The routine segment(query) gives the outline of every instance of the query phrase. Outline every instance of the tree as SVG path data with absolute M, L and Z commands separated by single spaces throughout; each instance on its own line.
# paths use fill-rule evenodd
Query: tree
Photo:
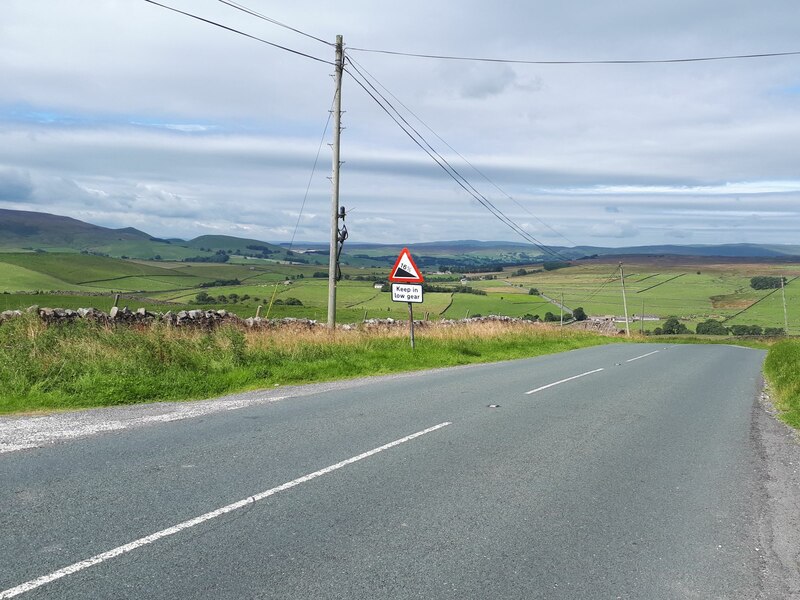
M 578 321 L 582 321 L 587 319 L 588 318 L 583 308 L 582 307 L 579 307 L 575 308 L 572 315 L 575 320 Z
M 757 325 L 732 325 L 731 328 L 731 333 L 737 336 L 762 335 L 763 332 L 761 327 Z
M 786 283 L 786 277 L 764 276 L 751 277 L 750 286 L 754 289 L 758 290 L 771 289 L 779 289 L 782 283 Z
M 690 333 L 692 332 L 687 328 L 685 324 L 681 323 L 676 316 L 670 316 L 665 322 L 662 328 L 661 328 L 664 335 L 676 335 Z
M 529 295 L 537 295 L 537 297 L 540 293 L 538 289 L 536 288 L 530 288 L 528 294 Z
M 702 335 L 727 335 L 729 330 L 719 321 L 712 319 L 707 320 L 698 324 L 696 328 L 696 333 Z

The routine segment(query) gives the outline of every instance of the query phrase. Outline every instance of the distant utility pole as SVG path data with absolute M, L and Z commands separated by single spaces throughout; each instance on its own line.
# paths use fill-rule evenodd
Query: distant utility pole
M 621 278 L 622 290 L 623 301 L 625 317 L 626 335 L 630 338 L 630 331 L 628 313 L 624 281 L 624 277 L 623 264 L 620 262 L 619 266 Z
M 640 334 L 644 336 L 644 305 L 645 303 L 643 298 L 642 300 L 642 307 L 640 317 Z
M 786 335 L 790 334 L 789 333 L 788 322 L 788 317 L 786 303 L 785 295 L 784 278 L 785 277 L 781 276 L 781 286 L 783 305 L 784 316 L 785 330 Z
M 331 330 L 335 330 L 336 316 L 336 278 L 337 272 L 339 200 L 340 146 L 341 122 L 341 96 L 344 54 L 343 49 L 343 40 L 342 35 L 337 35 L 335 48 L 336 54 L 334 79 L 335 85 L 334 108 L 333 106 L 334 119 L 332 153 L 332 188 L 331 211 L 330 240 L 329 274 L 328 291 L 328 318 L 327 325 Z

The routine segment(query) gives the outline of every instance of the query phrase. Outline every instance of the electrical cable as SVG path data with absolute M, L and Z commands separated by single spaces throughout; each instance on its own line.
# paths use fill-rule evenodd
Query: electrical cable
M 335 66 L 333 62 L 329 61 L 274 43 L 258 37 L 200 16 L 187 12 L 178 9 L 158 2 L 154 0 L 143 0 L 143 1 L 165 9 L 197 20 L 220 28 L 243 36 L 279 49 L 329 65 Z
M 585 303 L 592 299 L 610 283 L 614 280 L 616 275 L 619 271 L 620 267 L 618 266 L 595 291 L 588 295 L 587 297 L 580 301 L 581 304 Z
M 328 115 L 328 116 L 315 158 L 310 176 L 307 185 L 295 226 L 288 247 L 288 251 L 292 250 L 295 239 L 300 222 L 307 200 L 322 148 L 330 124 L 333 107 L 333 100 Z M 277 281 L 268 307 L 266 317 L 268 319 L 272 308 L 277 290 Z
M 355 64 L 350 63 L 354 70 L 345 69 L 353 79 L 389 116 L 401 129 L 408 136 L 464 190 L 494 215 L 498 219 L 526 240 L 544 252 L 565 261 L 570 260 L 539 241 L 506 215 L 486 197 L 482 194 L 429 143 L 370 82 L 358 69 Z M 353 71 L 364 80 L 363 84 Z M 368 85 L 373 91 L 369 90 Z M 378 95 L 383 101 L 379 100 Z
M 314 40 L 334 47 L 336 45 L 323 39 L 278 21 L 231 0 L 219 0 L 219 2 L 263 20 L 287 29 L 294 32 Z
M 359 63 L 352 56 L 348 56 L 348 60 L 367 74 L 370 78 L 396 101 L 429 131 L 459 157 L 479 175 L 508 199 L 510 200 L 544 226 L 563 239 L 574 246 L 579 245 L 562 234 L 545 222 L 506 192 L 483 172 L 446 141 L 385 86 Z
M 610 60 L 529 60 L 477 57 L 446 55 L 427 54 L 364 48 L 350 47 L 347 50 L 352 51 L 383 54 L 388 55 L 442 60 L 515 64 L 552 65 L 623 65 L 646 64 L 665 64 L 703 62 L 731 60 L 770 58 L 800 55 L 800 51 L 777 52 L 765 53 L 682 58 L 664 59 L 632 59 Z

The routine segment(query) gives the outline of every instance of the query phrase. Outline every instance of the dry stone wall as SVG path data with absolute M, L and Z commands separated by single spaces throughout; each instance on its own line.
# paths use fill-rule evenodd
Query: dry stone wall
M 315 320 L 294 318 L 268 319 L 257 317 L 242 318 L 235 314 L 224 310 L 187 310 L 162 312 L 151 312 L 142 307 L 132 311 L 127 307 L 120 308 L 114 307 L 107 313 L 95 308 L 66 309 L 32 306 L 25 310 L 8 310 L 0 313 L 0 323 L 27 314 L 36 313 L 45 323 L 54 324 L 83 320 L 108 325 L 122 325 L 137 326 L 161 323 L 178 327 L 193 327 L 203 329 L 210 329 L 223 325 L 234 325 L 249 328 L 266 328 L 292 325 L 306 328 L 325 327 L 325 324 Z M 511 317 L 492 315 L 458 320 L 424 321 L 415 321 L 416 325 L 423 327 L 435 323 L 441 326 L 453 326 L 463 323 L 490 322 L 515 323 L 526 323 L 536 327 L 542 324 Z M 360 328 L 387 328 L 407 326 L 407 320 L 385 319 L 369 319 L 357 324 L 345 324 L 338 327 L 346 330 Z

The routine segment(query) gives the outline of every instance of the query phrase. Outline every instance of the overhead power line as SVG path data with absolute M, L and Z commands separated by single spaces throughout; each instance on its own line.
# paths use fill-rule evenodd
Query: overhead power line
M 373 99 L 414 143 L 418 146 L 463 189 L 498 219 L 528 242 L 534 245 L 543 252 L 551 255 L 561 260 L 570 260 L 547 246 L 526 231 L 483 195 L 428 142 L 377 89 L 359 70 L 357 66 L 351 62 L 352 69 L 347 69 L 348 73 L 357 84 Z
M 508 199 L 513 202 L 520 208 L 531 216 L 542 225 L 566 241 L 574 246 L 579 245 L 555 229 L 536 215 L 510 195 L 491 179 L 481 170 L 466 158 L 444 139 L 385 86 L 373 75 L 351 56 L 348 59 L 387 93 L 438 139 L 460 158 L 480 176 Z
M 291 252 L 293 248 L 296 236 L 309 194 L 310 189 L 316 170 L 320 155 L 333 113 L 333 100 L 328 115 L 328 116 L 319 144 L 315 157 L 312 169 L 294 228 L 288 247 L 288 251 Z M 278 283 L 276 282 L 270 302 L 267 311 L 266 318 L 269 318 L 277 292 Z
M 516 64 L 549 65 L 622 65 L 645 64 L 667 64 L 752 59 L 793 56 L 800 55 L 800 51 L 779 52 L 748 54 L 693 57 L 662 59 L 630 59 L 608 60 L 534 60 L 445 55 L 417 53 L 367 48 L 348 47 L 349 51 L 373 53 L 397 56 L 442 60 Z
M 219 2 L 258 18 L 266 21 L 294 32 L 314 40 L 330 46 L 334 46 L 334 44 L 323 39 L 283 23 L 231 0 L 219 0 Z
M 152 0 L 143 0 L 146 2 L 162 8 L 191 18 L 220 28 L 271 46 L 324 64 L 332 65 L 335 63 L 277 44 L 272 42 L 211 20 Z

